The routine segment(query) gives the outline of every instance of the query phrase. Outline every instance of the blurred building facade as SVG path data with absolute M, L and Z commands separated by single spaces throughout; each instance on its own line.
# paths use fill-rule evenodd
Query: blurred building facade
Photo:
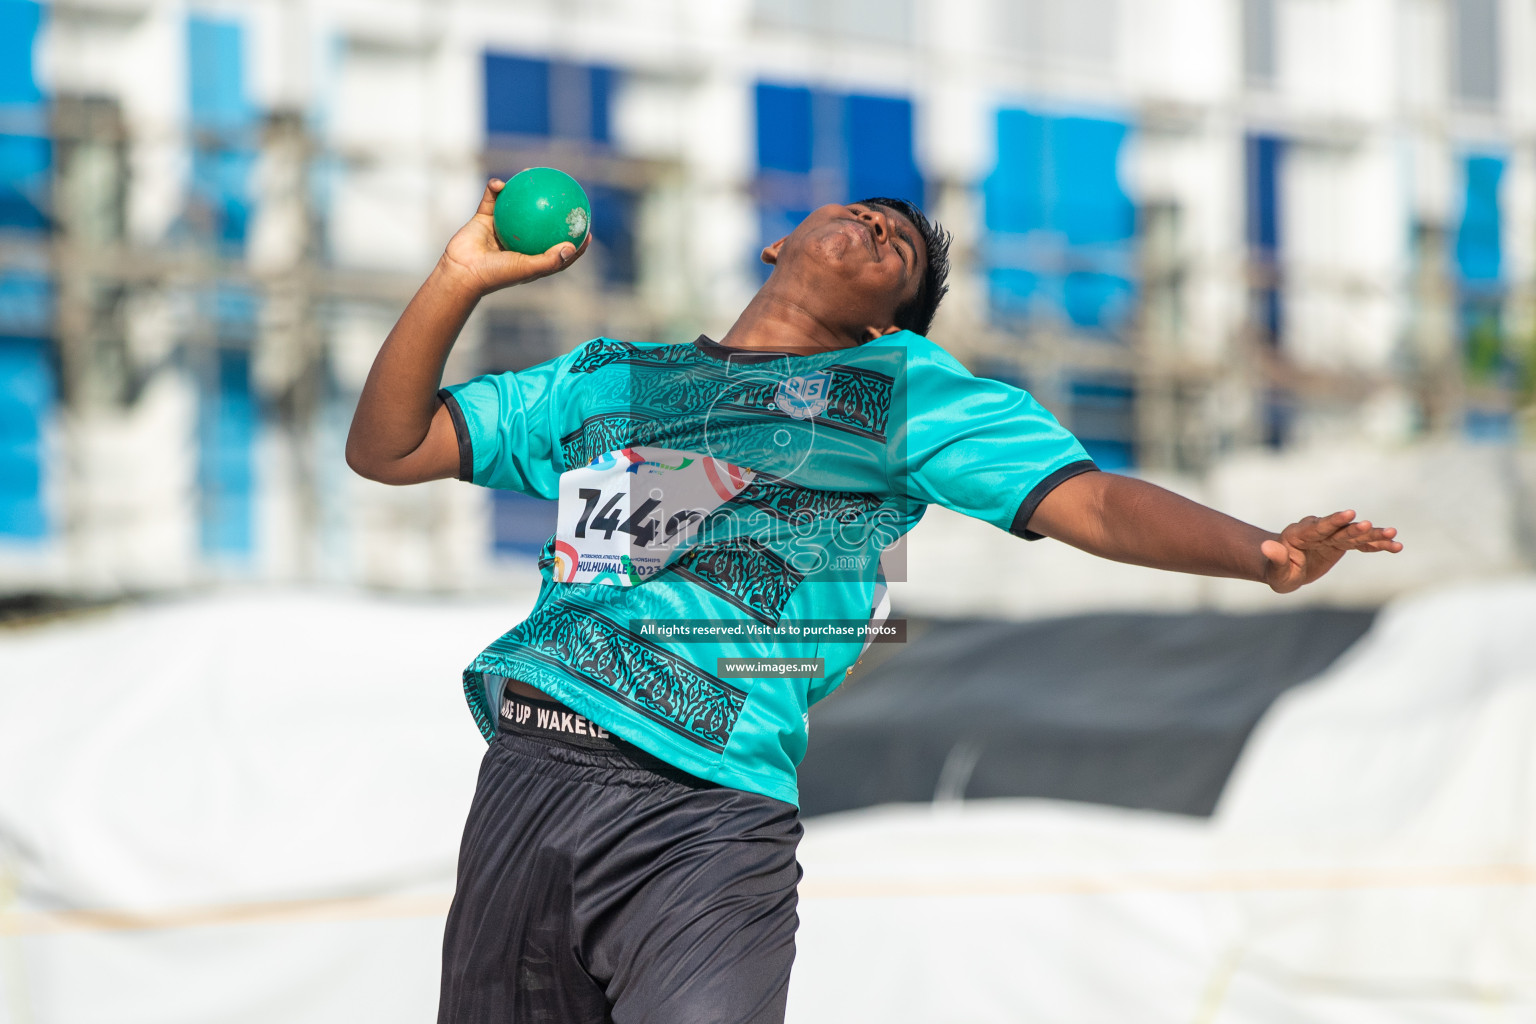
M 1536 373 L 1536 63 L 1536 7 L 1528 0 L 272 0 L 194 4 L 164 0 L 0 0 L 0 592 L 119 593 L 231 579 L 313 579 L 450 590 L 491 585 L 541 544 L 554 519 L 542 502 L 451 483 L 395 491 L 353 478 L 340 455 L 349 417 L 374 352 L 489 176 L 547 163 L 575 173 L 592 195 L 595 245 L 577 271 L 485 301 L 449 362 L 449 379 L 534 364 L 594 335 L 675 342 L 724 331 L 765 273 L 755 254 L 817 204 L 883 194 L 915 199 L 956 233 L 954 287 L 933 336 L 975 370 L 1030 387 L 1109 468 L 1202 473 L 1229 453 L 1357 440 L 1397 446 L 1426 437 L 1514 445 L 1528 426 Z

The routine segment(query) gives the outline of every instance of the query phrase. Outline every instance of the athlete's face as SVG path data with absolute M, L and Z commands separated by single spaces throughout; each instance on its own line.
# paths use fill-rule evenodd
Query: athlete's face
M 775 266 L 774 278 L 784 278 L 782 285 L 805 292 L 805 301 L 822 315 L 830 317 L 865 339 L 894 331 L 895 311 L 918 294 L 928 257 L 920 234 L 908 218 L 884 206 L 833 204 L 816 209 L 788 235 L 762 250 L 763 261 Z

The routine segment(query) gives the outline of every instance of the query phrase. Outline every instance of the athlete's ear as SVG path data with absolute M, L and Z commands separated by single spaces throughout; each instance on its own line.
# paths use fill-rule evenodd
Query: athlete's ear
M 903 329 L 893 325 L 881 330 L 873 326 L 866 328 L 865 341 L 871 341 L 898 332 Z
M 780 238 L 763 249 L 760 257 L 763 263 L 770 265 L 776 265 L 781 248 L 788 236 Z

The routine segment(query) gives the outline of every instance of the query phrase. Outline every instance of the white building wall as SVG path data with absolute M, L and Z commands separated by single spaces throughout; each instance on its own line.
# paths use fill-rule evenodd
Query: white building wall
M 996 108 L 1008 104 L 1119 112 L 1136 125 L 1122 171 L 1136 202 L 1177 208 L 1176 257 L 1184 268 L 1172 345 L 1180 361 L 1214 375 L 1205 413 L 1212 432 L 1252 438 L 1255 415 L 1245 235 L 1244 134 L 1261 130 L 1294 140 L 1283 163 L 1282 254 L 1288 297 L 1280 355 L 1306 374 L 1391 378 L 1413 329 L 1410 242 L 1415 222 L 1453 230 L 1461 209 L 1460 153 L 1490 143 L 1509 155 L 1502 199 L 1506 277 L 1526 289 L 1509 307 L 1512 330 L 1529 332 L 1536 321 L 1536 61 L 1536 9 L 1526 0 L 1502 2 L 1502 99 L 1497 110 L 1469 110 L 1451 100 L 1447 5 L 1439 0 L 1276 0 L 1274 82 L 1247 82 L 1242 59 L 1242 5 L 1236 0 L 917 0 L 894 5 L 840 0 L 797 4 L 748 0 L 313 0 L 307 3 L 123 1 L 51 6 L 40 62 L 50 91 L 117 97 L 129 135 L 128 236 L 138 246 L 164 245 L 184 207 L 189 171 L 186 22 L 192 13 L 236 17 L 245 28 L 248 89 L 261 110 L 299 109 L 328 154 L 314 177 L 328 251 L 340 271 L 377 287 L 379 296 L 313 315 L 337 388 L 354 394 L 401 301 L 396 294 L 422 276 L 478 198 L 485 177 L 482 55 L 489 50 L 612 65 L 626 74 L 613 100 L 613 135 L 618 155 L 668 168 L 641 202 L 639 303 L 666 337 L 723 332 L 756 287 L 752 85 L 761 78 L 913 98 L 918 163 L 937 190 L 934 211 L 956 232 L 959 269 L 945 323 L 982 323 L 985 286 L 966 264 L 983 231 L 978 186 L 995 165 Z M 324 451 L 305 456 L 315 438 L 271 437 L 262 442 L 264 574 L 301 575 L 309 558 L 337 565 L 341 546 L 365 579 L 414 586 L 436 563 L 465 568 L 483 559 L 489 533 L 485 495 L 447 485 L 419 498 L 342 480 L 332 427 Z M 197 417 L 184 408 L 190 380 L 169 355 L 195 333 L 185 296 L 166 286 L 136 294 L 127 318 L 129 347 L 143 365 L 167 364 L 133 425 L 104 424 L 111 445 L 140 444 L 144 453 L 192 451 Z M 164 556 L 122 555 L 111 531 L 83 544 L 72 581 L 174 581 L 196 576 L 195 479 L 186 467 L 135 496 Z M 292 271 L 303 203 L 279 201 L 308 186 L 262 168 L 248 266 L 258 277 Z M 1386 383 L 1368 399 L 1334 404 L 1297 435 L 1410 436 L 1400 386 Z M 318 483 L 346 491 L 355 539 L 307 554 L 300 492 L 287 482 L 307 462 L 324 467 Z M 96 473 L 102 445 L 72 424 L 61 435 L 68 465 Z M 308 364 L 259 357 L 263 386 L 274 387 Z M 483 323 L 473 322 L 451 372 L 468 376 Z M 66 490 L 65 507 L 87 507 L 99 494 L 96 483 Z

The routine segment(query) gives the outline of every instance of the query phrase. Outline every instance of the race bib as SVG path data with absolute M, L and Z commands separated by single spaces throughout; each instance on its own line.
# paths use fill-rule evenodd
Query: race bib
M 647 447 L 631 447 L 599 455 L 589 464 L 561 474 L 553 576 L 559 582 L 631 586 L 645 582 L 664 569 L 679 547 L 691 540 L 709 512 L 735 497 L 755 479 L 754 471 L 693 452 Z

